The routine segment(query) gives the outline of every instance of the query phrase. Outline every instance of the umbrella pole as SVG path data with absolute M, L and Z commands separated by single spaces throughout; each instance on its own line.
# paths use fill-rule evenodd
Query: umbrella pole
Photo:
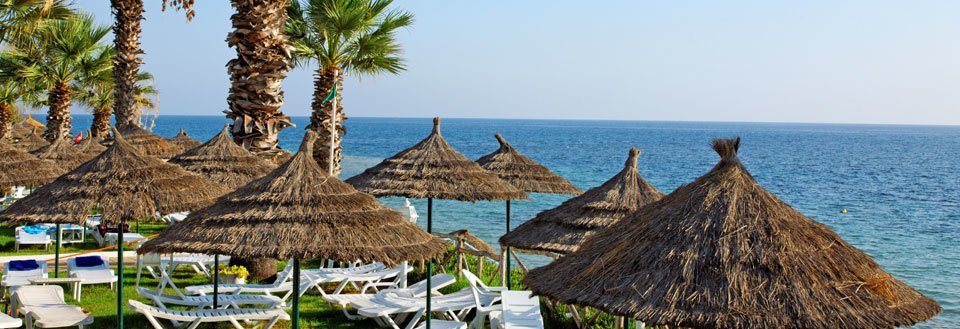
M 119 329 L 123 329 L 123 287 L 123 250 L 124 242 L 123 234 L 124 232 L 123 221 L 118 222 L 117 244 L 118 256 L 117 263 L 118 285 L 117 292 L 117 324 Z
M 219 262 L 219 253 L 214 255 L 213 278 L 213 308 L 216 309 L 218 308 L 218 295 L 219 273 L 219 268 L 218 270 Z
M 56 234 L 55 258 L 54 267 L 54 278 L 58 278 L 59 270 L 59 266 L 61 239 L 61 225 L 58 221 L 56 224 L 55 234 Z
M 509 290 L 511 286 L 511 270 L 510 251 L 510 247 L 506 245 L 506 256 L 503 260 L 506 271 L 506 282 L 505 287 Z M 511 201 L 506 199 L 506 233 L 510 233 Z
M 430 321 L 432 316 L 431 311 L 432 289 L 432 280 L 433 260 L 431 257 L 428 261 L 427 282 L 426 307 L 426 329 L 430 329 L 431 325 Z M 427 215 L 427 229 L 428 233 L 432 234 L 432 198 L 428 198 Z
M 294 329 L 299 329 L 300 311 L 300 303 L 299 299 L 300 293 L 300 262 L 298 258 L 294 258 L 293 261 L 293 296 L 292 304 L 293 312 L 291 326 Z

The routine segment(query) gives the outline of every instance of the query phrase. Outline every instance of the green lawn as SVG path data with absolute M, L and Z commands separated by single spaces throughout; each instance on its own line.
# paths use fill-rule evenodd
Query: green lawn
M 352 321 L 344 317 L 340 309 L 330 306 L 320 298 L 318 294 L 312 292 L 301 298 L 301 328 L 376 328 L 374 321 Z M 78 305 L 92 312 L 96 319 L 94 325 L 87 328 L 116 328 L 116 291 L 110 290 L 108 285 L 88 285 L 83 288 L 82 302 L 73 301 L 67 292 L 68 302 Z M 25 255 L 45 253 L 42 247 L 31 246 L 24 248 L 18 253 L 13 253 L 13 228 L 2 227 L 0 231 L 0 255 Z M 555 310 L 547 310 L 544 302 L 543 314 L 547 328 L 573 328 L 572 320 L 559 314 L 564 314 L 565 310 L 561 305 Z M 181 288 L 189 285 L 209 283 L 209 279 L 201 274 L 197 274 L 185 267 L 181 267 L 174 275 L 174 281 Z M 136 275 L 136 267 L 126 267 L 124 273 L 124 295 L 126 299 L 135 299 L 151 304 L 136 294 L 134 286 Z M 125 328 L 151 328 L 144 317 L 130 309 L 124 304 Z M 94 249 L 100 247 L 91 241 L 84 244 L 68 245 L 61 250 L 64 253 Z M 153 224 L 142 224 L 140 233 L 146 236 L 160 232 L 165 225 Z M 486 264 L 481 276 L 486 282 L 500 281 L 494 276 L 495 264 Z M 613 328 L 613 318 L 602 314 L 593 328 Z M 461 279 L 454 284 L 442 290 L 443 294 L 453 292 L 468 286 L 465 280 Z M 426 278 L 425 273 L 416 268 L 410 275 L 409 282 L 416 282 Z M 145 273 L 142 284 L 151 287 L 155 287 L 158 282 Z M 523 275 L 518 269 L 512 277 L 514 287 L 520 286 Z M 281 321 L 275 328 L 289 328 L 289 321 Z M 217 326 L 207 326 L 207 328 L 232 328 L 228 323 Z M 305 268 L 317 267 L 317 262 L 305 262 Z M 445 267 L 448 274 L 453 272 L 453 261 Z M 466 264 L 476 264 L 476 259 L 469 255 Z M 588 311 L 583 317 L 590 317 L 594 313 Z M 278 261 L 278 268 L 282 268 L 285 264 Z M 168 321 L 163 324 L 170 328 Z M 335 288 L 330 285 L 329 290 Z

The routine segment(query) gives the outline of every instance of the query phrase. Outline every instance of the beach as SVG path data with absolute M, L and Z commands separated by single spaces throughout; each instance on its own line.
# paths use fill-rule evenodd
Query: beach
M 444 136 L 451 145 L 473 159 L 497 149 L 494 133 L 502 133 L 517 149 L 584 189 L 596 186 L 620 169 L 629 147 L 640 148 L 639 172 L 665 194 L 706 172 L 717 160 L 708 143 L 710 138 L 740 135 L 744 140 L 739 156 L 760 184 L 805 215 L 831 227 L 847 241 L 871 256 L 888 272 L 939 302 L 944 311 L 932 320 L 918 324 L 918 328 L 960 328 L 960 287 L 955 280 L 960 266 L 960 186 L 960 172 L 956 165 L 956 154 L 960 154 L 960 127 L 871 125 L 747 123 L 445 119 Z M 424 138 L 432 122 L 424 118 L 352 118 L 347 121 L 348 132 L 344 141 L 345 157 L 343 178 L 348 178 Z M 464 228 L 494 246 L 504 229 L 504 211 L 502 202 L 465 203 L 437 200 L 434 209 L 434 230 L 442 233 Z M 220 116 L 197 117 L 161 116 L 152 132 L 171 138 L 182 127 L 194 138 L 203 142 L 219 132 L 225 120 Z M 516 226 L 543 210 L 558 206 L 567 196 L 534 194 L 530 200 L 513 202 L 512 224 Z M 296 150 L 308 118 L 293 117 L 298 126 L 281 132 L 281 146 L 287 150 Z M 545 257 L 523 256 L 525 264 L 535 266 L 547 263 Z M 74 127 L 87 127 L 91 116 L 76 115 Z M 404 202 L 399 198 L 384 198 L 384 203 L 397 208 Z M 424 215 L 426 200 L 410 200 Z

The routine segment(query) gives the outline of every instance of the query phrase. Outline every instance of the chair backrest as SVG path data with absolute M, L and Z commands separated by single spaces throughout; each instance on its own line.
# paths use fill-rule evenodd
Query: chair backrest
M 405 198 L 404 203 L 404 210 L 402 214 L 407 220 L 415 224 L 419 216 L 414 206 L 410 202 L 410 200 Z
M 487 295 L 495 294 L 489 290 L 488 291 L 488 286 L 483 283 L 481 279 L 471 272 L 466 269 L 462 269 L 462 273 L 469 283 L 475 304 L 478 309 L 487 305 L 482 305 L 480 298 L 480 294 Z
M 441 273 L 443 274 L 437 274 L 431 277 L 432 289 L 436 291 L 447 286 L 448 286 L 456 281 L 455 277 L 449 274 Z M 426 296 L 427 290 L 426 284 L 426 280 L 424 280 L 409 286 L 407 289 L 413 297 L 419 297 Z
M 66 304 L 64 299 L 63 288 L 57 285 L 35 286 L 31 285 L 18 287 L 13 294 L 12 299 L 16 300 L 20 306 L 34 306 L 57 305 L 61 305 Z
M 91 266 L 77 266 L 77 257 L 72 257 L 67 259 L 68 270 L 71 271 L 80 271 L 80 270 L 84 271 L 105 270 L 111 270 L 108 261 L 104 258 L 100 256 L 93 256 L 100 258 L 101 262 L 99 265 Z
M 37 269 L 22 271 L 10 271 L 10 262 L 4 263 L 3 273 L 3 277 L 34 278 L 42 278 L 46 276 L 47 272 L 47 261 L 34 260 L 38 265 Z

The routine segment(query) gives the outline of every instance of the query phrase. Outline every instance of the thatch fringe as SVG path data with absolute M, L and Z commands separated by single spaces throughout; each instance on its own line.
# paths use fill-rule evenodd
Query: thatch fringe
M 584 241 L 597 232 L 615 224 L 633 212 L 646 205 L 660 200 L 663 195 L 640 175 L 637 167 L 640 150 L 631 148 L 623 169 L 603 184 L 565 202 L 555 208 L 544 211 L 507 234 L 500 238 L 500 244 L 520 249 L 526 252 L 550 255 L 562 255 L 576 251 Z
M 554 173 L 549 169 L 520 153 L 499 134 L 494 134 L 500 146 L 497 150 L 476 160 L 483 168 L 496 174 L 501 178 L 524 192 L 533 193 L 578 194 L 583 193 L 567 180 Z
M 0 220 L 17 223 L 71 223 L 82 224 L 90 210 L 99 205 L 103 210 L 103 223 L 111 225 L 124 221 L 149 217 L 158 212 L 164 214 L 194 210 L 209 204 L 229 190 L 225 186 L 185 171 L 179 167 L 153 157 L 143 155 L 114 130 L 115 139 L 113 145 L 96 157 L 34 191 L 29 195 L 15 203 L 0 214 Z
M 537 294 L 567 303 L 592 307 L 617 315 L 643 320 L 648 323 L 693 328 L 886 328 L 911 325 L 935 316 L 941 309 L 937 303 L 886 273 L 871 257 L 844 241 L 828 227 L 804 216 L 759 185 L 736 158 L 738 140 L 716 140 L 713 147 L 721 157 L 720 163 L 706 174 L 587 240 L 577 252 L 562 257 L 548 265 L 531 271 L 523 282 Z
M 172 158 L 169 162 L 180 166 L 189 171 L 203 176 L 234 189 L 244 185 L 257 178 L 264 176 L 277 167 L 272 162 L 258 157 L 234 142 L 229 133 L 229 126 L 225 125 L 221 132 L 205 143 L 200 145 Z
M 39 186 L 50 182 L 66 172 L 66 170 L 50 161 L 40 159 L 22 150 L 16 148 L 6 143 L 0 143 L 0 187 L 7 188 L 14 186 Z
M 49 160 L 63 167 L 67 171 L 71 170 L 96 156 L 83 151 L 82 147 L 73 145 L 66 139 L 58 139 L 49 145 L 40 148 L 30 153 L 41 159 Z
M 440 134 L 440 118 L 434 118 L 434 126 L 430 135 L 414 146 L 402 151 L 346 181 L 359 190 L 378 196 L 403 196 L 413 198 L 453 199 L 463 201 L 526 199 L 526 194 L 480 166 L 452 148 Z
M 373 196 L 361 192 L 334 177 L 326 176 L 320 165 L 313 158 L 312 148 L 317 132 L 308 131 L 297 153 L 287 162 L 269 174 L 252 182 L 221 198 L 213 205 L 190 214 L 185 221 L 169 228 L 156 238 L 143 245 L 138 252 L 192 252 L 225 254 L 248 258 L 303 259 L 322 259 L 376 261 L 394 264 L 404 261 L 439 257 L 447 251 L 447 244 L 407 221 L 397 211 L 379 204 Z

